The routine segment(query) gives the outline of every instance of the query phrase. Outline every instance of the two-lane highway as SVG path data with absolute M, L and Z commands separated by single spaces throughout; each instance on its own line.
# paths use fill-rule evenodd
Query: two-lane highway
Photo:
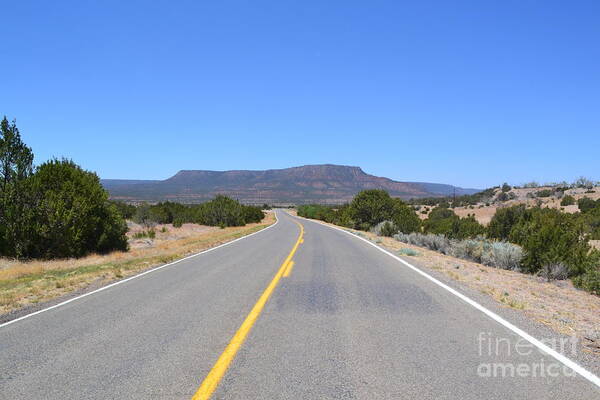
M 258 234 L 0 328 L 0 399 L 189 399 L 210 383 L 215 390 L 212 398 L 243 399 L 367 399 L 388 398 L 453 399 L 599 399 L 600 391 L 593 383 L 579 375 L 510 376 L 510 367 L 563 366 L 557 360 L 534 349 L 528 354 L 513 347 L 521 337 L 451 293 L 358 238 L 311 221 L 298 220 L 278 210 L 278 224 Z M 485 375 L 486 366 L 507 371 L 509 376 Z M 298 222 L 305 228 L 303 237 Z

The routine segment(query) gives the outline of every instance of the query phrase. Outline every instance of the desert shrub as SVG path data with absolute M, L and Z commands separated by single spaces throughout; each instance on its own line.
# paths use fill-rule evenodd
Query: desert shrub
M 159 224 L 164 224 L 171 223 L 173 219 L 173 216 L 168 204 L 163 203 L 159 203 L 151 206 L 150 205 L 148 211 L 149 215 L 149 219 L 154 223 Z
M 474 216 L 470 215 L 470 216 L 463 218 L 458 219 L 454 219 L 452 229 L 449 236 L 454 239 L 462 239 L 475 237 L 484 234 L 486 230 L 484 226 L 477 221 Z
M 404 243 L 410 244 L 427 248 L 431 250 L 437 251 L 444 254 L 449 254 L 451 245 L 449 239 L 442 235 L 432 234 L 425 234 L 413 232 L 409 234 L 399 233 L 393 236 L 397 240 Z
M 322 205 L 314 204 L 304 205 L 298 207 L 297 211 L 298 215 L 307 218 L 318 219 L 327 222 L 331 223 L 335 223 L 336 219 L 336 211 L 331 207 Z
M 354 222 L 356 229 L 367 230 L 381 222 L 392 218 L 393 210 L 395 205 L 394 201 L 386 191 L 377 189 L 365 190 L 360 192 L 355 196 L 350 204 L 349 212 L 351 217 Z
M 482 263 L 486 265 L 498 268 L 512 270 L 520 270 L 522 260 L 524 256 L 524 251 L 520 246 L 505 242 L 492 242 L 491 245 L 482 256 Z
M 243 207 L 244 215 L 244 221 L 246 224 L 249 223 L 257 223 L 263 220 L 265 216 L 265 215 L 261 208 L 260 207 L 252 206 L 248 206 L 244 205 Z
M 573 278 L 574 285 L 594 294 L 600 295 L 600 266 L 597 266 L 588 268 L 583 274 Z
M 543 277 L 549 282 L 555 280 L 563 280 L 567 279 L 569 275 L 568 272 L 568 268 L 565 264 L 558 262 L 560 263 L 553 263 L 544 265 L 540 270 L 538 274 Z
M 578 206 L 580 211 L 584 213 L 585 213 L 597 207 L 600 203 L 600 202 L 594 201 L 594 200 L 587 197 L 584 197 L 578 200 Z
M 302 205 L 297 208 L 298 215 L 307 218 L 317 219 L 338 225 L 348 227 L 354 227 L 354 224 L 350 216 L 349 205 L 345 204 L 336 208 L 328 206 L 316 204 L 311 204 L 307 205 Z
M 428 218 L 423 223 L 425 233 L 428 233 L 444 235 L 452 239 L 462 239 L 481 235 L 485 232 L 485 228 L 476 220 L 474 216 L 470 215 L 464 218 L 459 218 L 453 211 L 446 208 L 438 207 L 431 211 Z
M 427 219 L 423 223 L 424 232 L 434 234 L 449 235 L 452 231 L 453 223 L 458 217 L 453 211 L 447 208 L 435 207 L 429 214 Z
M 572 184 L 573 187 L 590 189 L 594 187 L 594 182 L 591 180 L 583 176 L 579 178 Z
M 33 169 L 33 152 L 22 141 L 15 123 L 10 124 L 5 117 L 0 124 L 0 255 L 21 258 L 79 257 L 92 252 L 102 253 L 114 250 L 127 250 L 126 225 L 121 213 L 115 204 L 108 201 L 108 195 L 95 174 L 84 170 L 70 160 L 50 160 Z
M 412 249 L 408 248 L 402 248 L 404 249 L 400 249 L 398 252 L 399 255 L 413 256 L 419 256 L 419 253 L 416 251 Z
M 525 211 L 521 218 L 512 228 L 509 236 L 509 240 L 522 246 L 526 253 L 523 261 L 523 265 L 527 272 L 536 273 L 545 265 L 556 263 L 563 263 L 568 266 L 570 275 L 575 276 L 581 274 L 587 265 L 590 248 L 587 239 L 584 224 L 574 215 L 563 213 L 556 209 L 540 208 L 533 208 Z
M 585 225 L 587 231 L 590 235 L 590 239 L 595 240 L 600 240 L 600 201 L 595 208 L 588 209 L 585 213 L 579 213 L 579 218 L 581 222 Z
M 543 198 L 549 197 L 553 195 L 554 191 L 549 189 L 545 189 L 543 190 L 537 191 L 535 194 L 536 197 Z
M 101 185 L 98 177 L 93 173 L 83 170 L 70 160 L 51 160 L 39 166 L 30 179 L 30 189 L 35 195 L 35 224 L 33 245 L 28 256 L 42 258 L 80 257 L 92 252 L 106 253 L 111 250 L 127 250 L 126 224 L 115 205 L 108 202 L 108 195 Z
M 154 229 L 155 228 L 148 228 L 150 229 L 140 231 L 133 234 L 133 238 L 135 239 L 148 238 L 153 239 L 156 237 L 156 233 Z
M 420 231 L 421 225 L 421 221 L 414 209 L 405 203 L 398 199 L 393 199 L 394 201 L 391 218 L 395 232 L 400 232 L 407 233 Z
M 505 193 L 510 192 L 508 191 L 512 190 L 512 187 L 506 183 L 504 183 L 501 188 L 501 191 Z
M 513 227 L 521 218 L 525 212 L 526 209 L 524 205 L 517 205 L 512 207 L 500 208 L 498 209 L 488 225 L 487 231 L 490 238 L 507 241 L 511 231 Z
M 222 195 L 218 195 L 213 200 L 203 203 L 198 207 L 197 222 L 204 225 L 225 227 L 234 226 L 241 226 L 245 225 L 245 216 L 244 207 L 237 201 Z
M 484 247 L 490 247 L 484 241 L 471 239 L 467 239 L 465 240 L 455 241 L 451 243 L 451 249 L 450 254 L 455 257 L 481 263 L 484 252 L 488 250 Z
M 381 222 L 370 229 L 370 232 L 374 233 L 379 236 L 385 236 L 390 237 L 399 231 L 395 228 L 393 221 L 383 221 Z
M 182 227 L 183 223 L 184 223 L 182 218 L 176 218 L 173 222 L 173 226 L 174 228 L 178 228 Z
M 564 207 L 567 206 L 574 205 L 576 202 L 574 197 L 570 195 L 565 195 L 562 199 L 560 203 L 560 205 Z
M 497 201 L 501 202 L 505 202 L 509 200 L 510 199 L 509 195 L 505 192 L 501 192 L 497 197 Z
M 27 248 L 31 241 L 31 230 L 34 224 L 31 193 L 28 189 L 28 179 L 33 172 L 33 152 L 21 139 L 20 133 L 15 122 L 9 123 L 5 116 L 0 124 L 0 255 L 15 257 L 22 257 L 27 252 Z
M 141 204 L 136 208 L 135 212 L 132 217 L 133 221 L 137 223 L 146 227 L 153 226 L 156 222 L 152 220 L 152 216 L 150 210 L 150 206 L 147 204 Z
M 354 223 L 351 217 L 350 206 L 349 204 L 345 204 L 335 209 L 334 221 L 333 222 L 334 224 L 347 227 L 353 227 Z
M 135 214 L 136 210 L 137 209 L 135 205 L 124 203 L 126 202 L 118 201 L 110 201 L 116 208 L 124 219 L 132 219 L 133 215 Z
M 524 254 L 523 250 L 520 246 L 505 242 L 499 242 L 487 240 L 480 238 L 476 239 L 454 240 L 450 240 L 442 235 L 414 233 L 408 234 L 399 233 L 393 236 L 395 239 L 401 242 L 427 248 L 431 250 L 463 259 L 484 264 L 498 268 L 514 270 L 520 270 L 521 264 Z

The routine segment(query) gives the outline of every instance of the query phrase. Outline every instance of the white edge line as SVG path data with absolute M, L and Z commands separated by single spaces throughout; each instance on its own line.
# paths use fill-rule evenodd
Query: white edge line
M 77 300 L 105 290 L 118 285 L 143 276 L 194 257 L 198 256 L 223 247 L 265 231 L 277 225 L 279 221 L 274 210 L 273 212 L 276 219 L 275 223 L 263 229 L 222 244 L 182 258 L 170 263 L 159 266 L 145 271 L 128 278 L 120 280 L 87 293 L 75 297 L 43 309 L 31 313 L 4 323 L 0 324 L 0 328 L 4 327 L 22 320 L 39 314 L 62 306 Z
M 364 238 L 344 229 L 326 224 L 321 222 L 297 216 L 298 217 L 348 234 L 367 243 L 372 246 L 400 262 L 437 285 L 443 288 L 483 313 L 492 319 L 523 338 L 547 354 L 551 356 L 595 385 L 600 387 L 600 378 L 565 356 L 561 354 L 506 320 L 497 314 L 430 275 L 397 256 Z

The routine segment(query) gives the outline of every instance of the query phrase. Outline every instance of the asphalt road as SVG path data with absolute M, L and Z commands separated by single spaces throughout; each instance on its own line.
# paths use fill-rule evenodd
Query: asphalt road
M 567 376 L 555 359 L 523 344 L 517 335 L 463 301 L 361 240 L 311 221 L 299 220 L 305 229 L 304 242 L 298 246 L 290 275 L 281 279 L 217 387 L 212 398 L 237 399 L 600 399 L 600 389 L 580 376 Z M 300 229 L 292 217 L 278 210 L 279 223 L 264 232 L 0 328 L 0 399 L 191 399 L 280 268 L 299 237 Z

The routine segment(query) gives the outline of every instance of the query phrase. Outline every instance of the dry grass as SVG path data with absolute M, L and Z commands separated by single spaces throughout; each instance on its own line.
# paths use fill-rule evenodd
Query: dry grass
M 161 225 L 154 229 L 157 233 L 155 239 L 130 239 L 131 250 L 127 252 L 116 252 L 105 255 L 92 255 L 78 259 L 22 262 L 0 258 L 0 314 L 31 304 L 49 300 L 92 285 L 100 286 L 121 278 L 133 275 L 143 270 L 167 263 L 190 254 L 230 241 L 234 239 L 260 230 L 274 223 L 275 217 L 271 211 L 262 222 L 239 227 L 231 227 L 222 229 L 191 224 L 185 224 L 180 228 L 165 226 L 164 233 Z

